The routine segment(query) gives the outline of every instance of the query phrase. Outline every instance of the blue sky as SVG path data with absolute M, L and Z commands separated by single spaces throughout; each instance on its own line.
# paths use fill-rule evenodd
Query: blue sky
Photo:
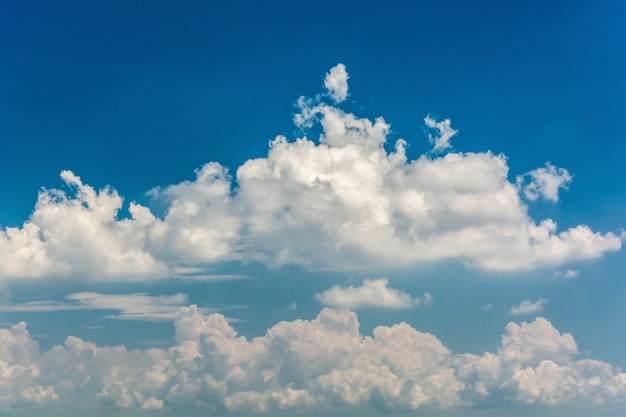
M 201 2 L 7 1 L 0 3 L 0 133 L 2 140 L 0 219 L 0 409 L 7 415 L 26 416 L 42 414 L 139 415 L 366 415 L 499 416 L 620 414 L 626 409 L 626 340 L 620 325 L 626 318 L 623 240 L 626 180 L 622 173 L 626 101 L 625 6 L 616 2 L 472 2 L 312 2 Z

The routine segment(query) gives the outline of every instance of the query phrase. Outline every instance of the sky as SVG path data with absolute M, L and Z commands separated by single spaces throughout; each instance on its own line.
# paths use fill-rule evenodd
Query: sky
M 64 1 L 0 1 L 0 409 L 7 416 L 70 415 L 117 416 L 409 416 L 455 417 L 620 415 L 626 411 L 626 299 L 625 266 L 626 178 L 622 172 L 626 126 L 626 5 L 616 1 L 495 2 L 427 1 L 264 2 Z

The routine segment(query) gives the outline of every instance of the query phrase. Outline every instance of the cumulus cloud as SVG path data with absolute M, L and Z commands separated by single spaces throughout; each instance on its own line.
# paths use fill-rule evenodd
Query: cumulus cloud
M 432 118 L 428 114 L 424 119 L 426 126 L 431 129 L 435 129 L 439 132 L 436 136 L 429 133 L 429 139 L 433 146 L 433 151 L 435 152 L 444 150 L 451 147 L 450 139 L 458 133 L 458 131 L 452 128 L 450 119 L 446 119 L 439 122 Z
M 327 73 L 324 81 L 324 85 L 330 95 L 335 102 L 339 103 L 345 100 L 348 94 L 348 83 L 347 81 L 349 77 L 345 65 L 340 63 L 331 69 L 329 73 Z
M 553 166 L 548 162 L 544 167 L 533 170 L 521 175 L 517 176 L 516 183 L 519 189 L 528 200 L 533 201 L 541 198 L 555 203 L 559 201 L 558 189 L 563 189 L 567 190 L 571 182 L 573 177 L 566 169 Z
M 544 305 L 549 301 L 545 298 L 541 298 L 535 302 L 528 300 L 523 301 L 517 306 L 512 307 L 510 311 L 512 315 L 517 315 L 532 314 L 537 313 L 543 311 Z
M 66 296 L 67 302 L 45 300 L 0 306 L 0 311 L 11 312 L 40 312 L 90 310 L 114 310 L 120 313 L 107 315 L 104 318 L 124 320 L 165 321 L 174 319 L 182 306 L 188 304 L 188 295 L 182 294 L 151 296 L 144 293 L 126 294 L 103 294 L 91 292 L 77 292 Z M 203 307 L 196 309 L 204 314 L 215 312 L 215 309 Z
M 626 391 L 626 374 L 606 363 L 590 359 L 577 359 L 578 349 L 573 337 L 559 332 L 547 319 L 537 318 L 533 322 L 511 323 L 507 325 L 499 347 L 482 355 L 452 353 L 434 335 L 421 332 L 404 323 L 376 328 L 371 336 L 361 335 L 357 315 L 349 311 L 325 309 L 314 319 L 279 323 L 267 330 L 265 335 L 250 340 L 240 336 L 221 314 L 201 315 L 194 306 L 182 308 L 175 321 L 176 340 L 172 347 L 165 349 L 128 350 L 122 346 L 102 346 L 71 336 L 62 344 L 42 354 L 23 323 L 0 331 L 0 365 L 4 381 L 0 386 L 0 407 L 5 410 L 26 406 L 43 407 L 51 404 L 73 408 L 95 403 L 113 410 L 164 409 L 187 415 L 227 414 L 231 412 L 269 412 L 283 410 L 314 410 L 334 408 L 373 408 L 379 410 L 419 410 L 425 408 L 445 408 L 504 402 L 511 404 L 539 403 L 552 405 L 583 401 L 593 403 L 622 400 Z
M 138 279 L 148 277 L 164 277 L 167 271 L 166 264 L 146 251 L 144 247 L 148 225 L 156 220 L 146 208 L 130 203 L 131 218 L 119 220 L 118 213 L 122 206 L 122 199 L 116 191 L 108 187 L 98 191 L 82 182 L 81 178 L 69 171 L 63 171 L 60 176 L 71 191 L 69 195 L 61 190 L 41 190 L 35 208 L 29 220 L 20 228 L 6 228 L 0 232 L 0 277 L 30 277 L 79 275 L 87 279 L 102 276 L 115 277 L 119 279 Z
M 414 298 L 410 295 L 400 290 L 389 288 L 387 279 L 382 278 L 371 280 L 367 279 L 358 287 L 351 286 L 347 287 L 336 286 L 315 295 L 316 299 L 328 306 L 353 309 L 368 307 L 393 308 L 406 308 L 429 303 L 432 299 L 430 294 L 426 293 L 421 297 Z
M 37 342 L 31 338 L 24 323 L 20 322 L 9 329 L 0 329 L 0 374 L 2 378 L 0 384 L 0 410 L 7 410 L 13 407 L 34 406 L 43 406 L 53 403 L 59 399 L 58 395 L 52 385 L 45 385 L 40 384 L 41 375 L 39 359 L 39 347 Z
M 124 280 L 145 280 L 176 276 L 179 267 L 199 267 L 222 261 L 258 261 L 273 265 L 292 263 L 313 267 L 353 270 L 375 266 L 393 267 L 454 258 L 472 267 L 496 271 L 519 270 L 560 265 L 569 261 L 596 258 L 621 248 L 623 236 L 595 231 L 583 224 L 561 231 L 552 219 L 537 221 L 529 217 L 527 206 L 520 197 L 554 199 L 571 178 L 566 170 L 549 165 L 522 176 L 522 182 L 510 183 L 506 156 L 489 152 L 453 152 L 423 155 L 411 161 L 406 157 L 406 141 L 399 139 L 391 146 L 386 142 L 391 126 L 381 117 L 371 120 L 348 113 L 318 97 L 298 99 L 299 110 L 293 121 L 304 129 L 318 124 L 322 131 L 317 139 L 275 137 L 266 156 L 246 161 L 232 174 L 218 162 L 209 162 L 195 171 L 195 179 L 149 191 L 149 195 L 165 209 L 163 216 L 157 216 L 147 207 L 133 202 L 129 203 L 129 219 L 118 216 L 123 200 L 111 186 L 98 191 L 67 170 L 60 174 L 70 191 L 42 190 L 31 217 L 20 227 L 0 229 L 0 276 L 2 280 L 49 277 L 62 278 Z M 448 119 L 440 122 L 426 116 L 425 123 L 440 133 L 431 137 L 436 151 L 449 149 L 449 140 L 455 132 Z M 330 92 L 342 98 L 343 66 L 336 66 L 327 77 Z

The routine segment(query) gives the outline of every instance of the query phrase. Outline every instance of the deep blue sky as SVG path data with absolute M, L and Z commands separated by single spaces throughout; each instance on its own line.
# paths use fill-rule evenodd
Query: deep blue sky
M 231 176 L 249 159 L 267 157 L 269 141 L 282 134 L 292 141 L 306 133 L 293 124 L 297 98 L 322 93 L 324 74 L 341 62 L 349 71 L 349 96 L 342 109 L 370 119 L 382 116 L 392 126 L 385 149 L 391 150 L 397 138 L 407 139 L 409 161 L 431 153 L 423 120 L 427 114 L 439 120 L 449 118 L 457 130 L 450 152 L 487 152 L 506 155 L 510 180 L 550 162 L 573 173 L 573 181 L 555 204 L 540 200 L 525 206 L 533 222 L 553 218 L 561 231 L 584 223 L 594 231 L 620 233 L 626 224 L 626 177 L 622 171 L 626 146 L 626 3 L 615 1 L 504 2 L 500 1 L 343 1 L 227 1 L 53 1 L 6 0 L 0 3 L 0 228 L 19 227 L 30 218 L 41 189 L 67 189 L 58 173 L 69 169 L 97 190 L 110 184 L 125 200 L 120 217 L 128 217 L 128 202 L 137 201 L 163 217 L 163 207 L 146 195 L 149 190 L 194 179 L 194 170 L 213 160 L 229 168 Z M 66 302 L 66 295 L 86 291 L 104 294 L 187 294 L 189 303 L 218 309 L 245 336 L 260 336 L 280 320 L 314 319 L 324 304 L 314 296 L 334 286 L 362 285 L 364 279 L 389 277 L 390 286 L 417 297 L 426 292 L 433 293 L 433 304 L 409 309 L 359 309 L 362 334 L 370 335 L 374 326 L 405 322 L 417 329 L 434 334 L 455 353 L 495 351 L 508 321 L 533 321 L 534 315 L 513 317 L 509 310 L 524 300 L 548 300 L 543 313 L 557 329 L 574 334 L 581 355 L 626 367 L 626 340 L 620 327 L 626 318 L 623 250 L 590 260 L 572 257 L 566 262 L 507 272 L 476 269 L 448 259 L 363 270 L 241 262 L 217 258 L 215 263 L 166 258 L 169 267 L 198 266 L 217 274 L 245 275 L 247 279 L 215 283 L 148 280 L 133 283 L 44 274 L 31 281 L 0 272 L 0 320 L 4 327 L 25 320 L 43 353 L 72 334 L 101 345 L 123 344 L 131 348 L 171 346 L 174 333 L 172 322 L 114 321 L 105 310 L 36 312 L 15 310 L 16 306 L 42 300 Z M 509 403 L 472 407 L 472 415 L 486 416 Z M 6 253 L 0 243 L 0 263 L 9 263 Z M 577 271 L 574 279 L 563 279 L 566 270 Z M 511 415 L 522 415 L 524 409 L 511 407 Z M 554 415 L 567 415 L 569 409 L 557 408 Z M 308 138 L 315 140 L 320 130 L 312 129 Z
M 338 62 L 344 62 L 352 74 L 351 87 L 364 115 L 387 117 L 396 135 L 411 140 L 414 156 L 425 150 L 420 120 L 427 112 L 452 119 L 461 132 L 456 146 L 461 150 L 490 150 L 516 156 L 509 161 L 514 175 L 548 161 L 564 165 L 578 177 L 567 198 L 575 199 L 580 208 L 609 218 L 619 216 L 610 207 L 624 204 L 620 191 L 625 186 L 620 171 L 626 103 L 624 6 L 619 2 L 531 2 L 508 4 L 497 2 L 420 2 L 408 8 L 405 2 L 360 2 L 357 8 L 349 2 L 310 2 L 306 6 L 285 2 L 188 2 L 181 6 L 166 2 L 10 2 L 0 5 L 0 72 L 0 123 L 5 158 L 0 175 L 12 180 L 2 182 L 1 194 L 11 196 L 11 204 L 2 204 L 2 224 L 18 225 L 29 213 L 39 186 L 58 186 L 57 173 L 69 168 L 98 188 L 110 183 L 129 199 L 139 199 L 147 189 L 192 177 L 191 170 L 212 159 L 234 168 L 250 157 L 264 156 L 267 141 L 279 133 L 293 137 L 292 104 L 300 94 L 313 95 L 319 90 L 319 75 Z

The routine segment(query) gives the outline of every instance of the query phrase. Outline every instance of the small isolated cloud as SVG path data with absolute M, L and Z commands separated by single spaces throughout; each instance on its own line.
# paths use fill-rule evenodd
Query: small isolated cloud
M 345 100 L 348 94 L 348 83 L 347 81 L 349 77 L 344 64 L 340 63 L 331 69 L 329 73 L 326 74 L 324 81 L 324 85 L 332 99 L 336 102 L 339 103 Z
M 113 295 L 90 292 L 78 292 L 66 296 L 67 302 L 52 301 L 44 300 L 4 306 L 0 307 L 0 311 L 15 312 L 43 312 L 89 310 L 114 310 L 120 312 L 116 314 L 106 315 L 105 318 L 121 320 L 165 321 L 174 319 L 180 308 L 188 303 L 188 298 L 186 294 L 180 294 L 152 296 L 142 293 Z M 209 308 L 198 308 L 206 314 L 211 313 L 217 310 Z
M 558 271 L 553 274 L 554 277 L 564 278 L 568 279 L 572 279 L 577 277 L 581 274 L 578 270 L 568 269 L 564 271 Z
M 544 167 L 533 170 L 521 175 L 517 176 L 516 181 L 517 186 L 527 200 L 534 201 L 540 198 L 554 203 L 558 202 L 559 198 L 558 192 L 561 188 L 567 190 L 572 180 L 573 176 L 564 168 L 559 168 L 552 165 L 548 162 Z
M 525 300 L 518 305 L 511 308 L 510 312 L 514 315 L 534 314 L 543 311 L 544 305 L 549 301 L 545 298 L 541 298 L 534 303 L 529 300 Z
M 451 147 L 450 139 L 458 133 L 458 130 L 453 129 L 451 126 L 451 119 L 446 119 L 439 122 L 427 115 L 424 119 L 425 124 L 429 128 L 438 130 L 438 135 L 433 135 L 429 133 L 429 141 L 434 145 L 433 150 L 434 152 L 443 150 Z
M 382 278 L 372 280 L 366 279 L 361 286 L 357 287 L 351 286 L 347 287 L 335 286 L 321 293 L 315 295 L 316 299 L 326 305 L 334 307 L 349 308 L 377 307 L 382 308 L 408 308 L 419 305 L 431 303 L 432 297 L 429 293 L 425 293 L 422 297 L 413 298 L 408 294 L 400 290 L 389 288 L 387 279 Z

